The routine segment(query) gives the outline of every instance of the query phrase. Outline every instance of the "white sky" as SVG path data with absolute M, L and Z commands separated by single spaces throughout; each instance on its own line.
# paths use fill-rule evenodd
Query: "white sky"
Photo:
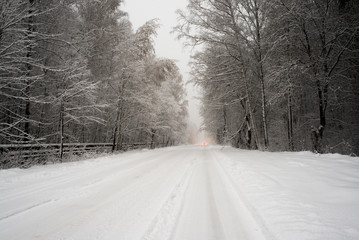
M 177 25 L 177 17 L 176 10 L 180 9 L 184 10 L 187 4 L 187 0 L 125 0 L 125 2 L 121 8 L 129 14 L 130 21 L 132 22 L 134 30 L 135 30 L 149 20 L 156 18 L 159 19 L 160 28 L 158 30 L 158 35 L 155 41 L 155 45 L 156 55 L 159 57 L 167 58 L 175 60 L 183 76 L 185 82 L 189 81 L 189 73 L 190 69 L 188 64 L 190 60 L 190 49 L 183 47 L 182 43 L 176 39 L 175 35 L 170 33 L 172 31 L 173 27 Z M 199 100 L 196 99 L 198 92 L 192 84 L 186 84 L 187 94 L 188 94 L 187 98 L 189 102 L 189 115 L 190 121 L 195 123 L 199 128 L 202 121 L 199 112 Z

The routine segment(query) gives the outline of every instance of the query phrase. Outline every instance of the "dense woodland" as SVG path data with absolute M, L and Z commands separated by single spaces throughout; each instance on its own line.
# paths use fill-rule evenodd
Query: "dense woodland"
M 113 143 L 113 150 L 120 150 L 124 144 L 143 142 L 149 147 L 178 144 L 184 141 L 187 117 L 187 106 L 182 78 L 176 65 L 173 60 L 157 58 L 154 52 L 153 39 L 159 24 L 154 20 L 149 21 L 134 32 L 127 14 L 121 10 L 122 0 L 1 0 L 0 9 L 0 144 L 86 143 Z
M 202 88 L 203 94 L 202 100 L 203 104 L 202 115 L 204 119 L 204 129 L 212 135 L 218 142 L 242 148 L 268 150 L 311 150 L 315 152 L 338 152 L 348 154 L 359 154 L 359 19 L 359 1 L 354 0 L 190 0 L 186 11 L 179 11 L 179 23 L 176 29 L 179 38 L 187 39 L 187 43 L 192 46 L 197 46 L 198 52 L 193 56 L 192 69 L 193 81 Z
M 241 148 L 267 150 L 311 150 L 315 152 L 338 152 L 348 154 L 359 154 L 359 13 L 359 1 L 353 0 L 189 0 L 186 11 L 178 11 L 179 22 L 175 30 L 179 38 L 185 38 L 189 46 L 197 46 L 197 50 L 192 59 L 192 80 L 203 90 L 202 103 L 203 129 L 221 144 L 229 144 Z M 113 143 L 113 150 L 121 150 L 124 145 L 134 143 L 143 143 L 150 147 L 174 145 L 186 141 L 187 104 L 181 73 L 173 60 L 157 58 L 154 51 L 153 39 L 159 26 L 156 20 L 150 20 L 134 32 L 126 13 L 120 9 L 124 0 L 2 0 L 0 6 L 0 144 L 93 143 Z

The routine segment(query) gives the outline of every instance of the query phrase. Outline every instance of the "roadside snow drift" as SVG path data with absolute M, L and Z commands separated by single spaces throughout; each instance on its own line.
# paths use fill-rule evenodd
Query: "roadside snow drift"
M 154 150 L 147 150 L 131 152 L 77 162 L 35 167 L 26 170 L 14 169 L 0 171 L 0 239 L 172 239 L 187 240 L 234 239 L 301 239 L 359 239 L 359 158 L 336 155 L 315 155 L 309 152 L 291 153 L 274 153 L 240 150 L 227 147 L 213 146 L 183 146 Z

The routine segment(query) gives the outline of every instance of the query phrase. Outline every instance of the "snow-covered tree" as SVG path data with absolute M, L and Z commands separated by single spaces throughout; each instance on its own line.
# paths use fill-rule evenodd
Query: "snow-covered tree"
M 341 1 L 319 0 L 312 1 L 280 0 L 275 1 L 261 0 L 190 0 L 186 12 L 179 11 L 179 24 L 175 29 L 180 38 L 186 38 L 191 46 L 203 45 L 194 58 L 193 81 L 201 85 L 204 93 L 203 99 L 205 128 L 221 142 L 225 139 L 238 139 L 230 142 L 236 146 L 257 146 L 261 149 L 280 150 L 310 149 L 316 152 L 331 151 L 351 152 L 358 141 L 355 134 L 358 112 L 353 105 L 358 87 L 354 79 L 358 77 L 357 67 L 358 53 L 355 49 L 358 45 L 358 17 L 355 13 L 358 9 L 357 1 Z M 230 104 L 233 99 L 238 99 L 239 105 Z M 248 132 L 242 136 L 245 125 Z M 248 139 L 255 142 L 248 145 Z
M 126 13 L 121 10 L 122 0 L 66 0 L 62 1 L 50 0 L 45 2 L 32 0 L 24 1 L 16 0 L 12 1 L 4 0 L 0 7 L 0 143 L 60 143 L 61 147 L 66 142 L 113 142 L 113 151 L 131 143 L 146 143 L 154 147 L 182 142 L 185 134 L 186 103 L 183 84 L 178 68 L 172 60 L 156 58 L 153 41 L 158 27 L 157 20 L 150 20 L 134 32 Z

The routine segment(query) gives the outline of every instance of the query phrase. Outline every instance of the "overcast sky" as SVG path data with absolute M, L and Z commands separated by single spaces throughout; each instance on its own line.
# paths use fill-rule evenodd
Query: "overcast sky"
M 177 25 L 177 19 L 176 10 L 180 9 L 184 10 L 187 4 L 187 0 L 125 0 L 125 2 L 122 6 L 122 9 L 127 12 L 135 30 L 149 20 L 156 18 L 158 18 L 161 26 L 158 31 L 158 35 L 155 41 L 155 45 L 156 55 L 159 57 L 167 58 L 176 60 L 176 62 L 182 73 L 185 83 L 189 78 L 189 68 L 188 64 L 190 60 L 190 49 L 184 48 L 182 43 L 176 39 L 175 35 L 170 33 L 172 31 L 173 27 Z M 201 118 L 199 114 L 199 102 L 196 98 L 199 94 L 191 84 L 187 84 L 186 87 L 188 96 L 186 97 L 189 101 L 189 110 L 190 120 L 200 128 Z

